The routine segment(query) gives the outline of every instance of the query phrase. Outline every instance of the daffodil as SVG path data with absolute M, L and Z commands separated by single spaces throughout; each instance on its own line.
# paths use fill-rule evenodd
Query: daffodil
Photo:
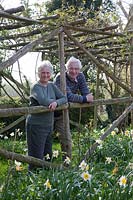
M 102 144 L 98 146 L 98 149 L 102 149 L 103 147 L 103 145 Z
M 133 170 L 133 163 L 129 162 L 128 167 L 129 169 Z
M 84 180 L 85 181 L 91 181 L 91 179 L 92 175 L 87 172 L 83 172 L 81 175 L 81 176 Z
M 112 136 L 115 136 L 116 134 L 115 130 L 114 132 L 113 130 L 111 133 Z
M 15 135 L 13 131 L 10 135 L 12 137 Z
M 88 164 L 83 160 L 80 164 L 79 167 L 83 172 L 83 170 L 87 171 L 89 168 Z
M 25 147 L 23 151 L 26 152 L 29 150 L 26 148 Z
M 88 171 L 89 169 L 89 165 L 87 165 L 85 169 L 85 171 Z
M 53 157 L 57 158 L 59 156 L 59 152 L 60 151 L 56 150 L 54 151 L 53 152 Z
M 64 161 L 64 163 L 69 165 L 71 161 L 69 157 L 66 157 Z
M 20 166 L 21 164 L 22 163 L 15 160 L 15 165 Z
M 17 171 L 22 171 L 23 169 L 22 165 L 21 167 L 21 162 L 19 162 L 15 160 L 16 170 Z
M 16 166 L 16 171 L 22 171 L 23 169 L 23 167 L 21 166 Z
M 130 131 L 128 130 L 126 130 L 124 134 L 126 135 L 124 136 L 129 136 L 130 135 Z
M 101 139 L 97 139 L 96 142 L 97 143 L 100 145 L 102 145 L 103 141 Z
M 117 134 L 119 131 L 120 130 L 116 127 L 114 130 Z
M 117 166 L 112 170 L 112 174 L 115 175 L 118 171 L 118 166 Z
M 51 189 L 52 186 L 51 185 L 49 180 L 48 178 L 44 184 L 46 187 L 46 189 Z
M 60 135 L 60 133 L 58 131 L 56 134 L 56 137 L 59 137 Z
M 5 185 L 1 185 L 0 188 L 0 192 L 2 193 L 4 186 Z
M 112 161 L 111 157 L 106 157 L 106 163 L 110 164 Z
M 50 158 L 49 154 L 46 154 L 45 158 L 47 159 L 45 160 L 50 160 Z
M 130 130 L 131 136 L 133 136 L 133 129 Z
M 23 136 L 23 132 L 20 132 L 19 130 L 18 134 L 19 138 L 22 134 Z
M 124 186 L 125 187 L 127 183 L 127 179 L 126 176 L 121 176 L 119 180 L 119 184 L 120 186 Z
M 16 133 L 20 132 L 20 128 L 16 129 L 15 130 Z

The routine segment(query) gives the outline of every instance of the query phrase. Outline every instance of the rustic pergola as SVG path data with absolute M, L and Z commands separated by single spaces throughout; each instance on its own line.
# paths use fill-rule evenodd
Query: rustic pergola
M 1 44 L 0 49 L 9 50 L 15 52 L 9 59 L 0 64 L 0 75 L 8 80 L 13 81 L 20 89 L 24 90 L 24 94 L 28 94 L 27 90 L 17 81 L 9 74 L 4 71 L 12 65 L 28 52 L 42 52 L 44 56 L 50 55 L 52 56 L 59 55 L 61 79 L 61 90 L 66 94 L 65 67 L 65 57 L 69 55 L 79 56 L 85 54 L 87 60 L 97 67 L 98 71 L 102 71 L 108 77 L 116 83 L 128 93 L 129 97 L 110 99 L 101 99 L 97 100 L 98 96 L 97 96 L 93 103 L 86 104 L 70 103 L 59 107 L 57 110 L 63 110 L 63 115 L 66 132 L 64 133 L 65 135 L 66 144 L 68 147 L 68 151 L 71 155 L 71 135 L 68 135 L 69 123 L 69 108 L 80 108 L 94 106 L 96 110 L 98 105 L 114 104 L 121 103 L 131 103 L 117 120 L 114 121 L 112 125 L 100 138 L 102 141 L 106 138 L 132 110 L 133 108 L 133 97 L 132 99 L 133 91 L 133 58 L 132 53 L 133 51 L 125 53 L 124 58 L 121 56 L 120 51 L 123 47 L 123 42 L 118 42 L 117 37 L 126 37 L 125 31 L 122 33 L 117 31 L 118 25 L 108 26 L 96 29 L 90 29 L 85 20 L 83 18 L 73 22 L 68 22 L 66 21 L 59 26 L 58 27 L 57 22 L 60 17 L 59 15 L 48 16 L 37 19 L 33 19 L 17 15 L 15 14 L 24 10 L 23 6 L 20 7 L 6 10 L 0 10 L 1 23 L 0 28 L 1 33 L 0 40 Z M 1 134 L 24 119 L 27 114 L 32 113 L 49 112 L 49 110 L 42 106 L 37 106 L 35 107 L 7 108 L 0 109 L 0 117 L 21 116 L 18 120 L 6 127 L 0 130 Z M 130 71 L 131 87 L 117 78 L 114 73 L 110 70 L 109 61 L 116 63 L 121 63 L 121 65 L 130 65 Z M 30 163 L 35 163 L 39 166 L 50 166 L 44 161 L 40 161 L 36 159 L 16 154 L 2 149 L 0 149 L 0 155 L 13 160 L 17 159 L 19 161 Z M 133 16 L 133 12 L 130 12 L 127 29 L 129 35 L 132 34 L 133 22 L 132 18 Z M 99 144 L 95 142 L 90 149 L 85 153 L 84 159 L 87 159 L 94 151 Z M 15 31 L 29 26 L 29 31 L 18 33 Z M 44 22 L 52 19 L 52 26 Z M 130 44 L 132 47 L 133 40 L 131 37 Z M 3 30 L 7 30 L 7 34 L 3 34 Z M 107 56 L 103 54 L 107 51 Z M 95 119 L 97 114 L 95 113 Z

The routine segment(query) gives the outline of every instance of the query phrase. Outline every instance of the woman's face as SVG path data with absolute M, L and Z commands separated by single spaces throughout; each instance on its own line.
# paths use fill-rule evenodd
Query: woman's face
M 80 71 L 79 67 L 76 62 L 72 62 L 69 66 L 68 68 L 68 72 L 69 76 L 73 79 L 77 79 L 76 78 L 78 75 Z
M 45 67 L 41 69 L 38 75 L 40 80 L 40 83 L 45 84 L 47 84 L 50 79 L 51 75 L 50 70 L 48 67 Z

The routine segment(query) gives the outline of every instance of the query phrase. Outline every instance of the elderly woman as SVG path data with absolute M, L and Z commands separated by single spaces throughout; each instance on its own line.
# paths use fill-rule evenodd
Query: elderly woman
M 70 57 L 66 64 L 66 81 L 67 97 L 69 102 L 86 103 L 93 102 L 93 96 L 90 92 L 89 88 L 88 88 L 84 74 L 80 71 L 82 67 L 80 60 L 72 56 L 73 57 Z M 61 143 L 62 151 L 66 153 L 66 156 L 72 157 L 71 156 L 67 151 L 67 143 L 65 142 L 64 133 L 65 132 L 63 124 L 63 118 L 61 112 L 57 111 L 55 113 L 55 129 L 60 133 L 59 135 Z M 56 77 L 55 82 L 55 83 L 60 89 L 60 75 L 59 73 Z M 69 133 L 68 135 L 70 135 Z
M 54 116 L 54 112 L 46 112 L 48 113 L 44 113 L 32 114 L 28 115 L 26 122 L 27 141 L 28 147 L 28 155 L 36 158 L 43 159 L 47 154 L 51 159 L 52 153 L 52 142 L 51 135 L 53 130 Z M 39 81 L 34 84 L 31 88 L 30 95 L 30 106 L 40 106 L 38 105 L 49 107 L 50 111 L 54 111 L 56 107 L 63 104 L 67 102 L 66 98 L 63 94 L 53 83 L 49 81 L 51 77 L 53 70 L 52 64 L 48 61 L 46 60 L 41 63 L 41 64 L 38 69 L 38 73 Z M 35 166 L 31 165 L 29 165 L 29 170 L 32 170 Z

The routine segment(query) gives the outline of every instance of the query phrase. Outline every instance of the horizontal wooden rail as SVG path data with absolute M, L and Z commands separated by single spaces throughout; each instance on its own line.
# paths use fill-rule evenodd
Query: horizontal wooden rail
M 105 99 L 94 100 L 94 102 L 92 103 L 82 103 L 84 104 L 77 103 L 73 103 L 65 104 L 56 108 L 56 110 L 61 110 L 70 108 L 80 108 L 91 107 L 97 105 L 97 106 L 99 105 L 116 104 L 130 103 L 133 102 L 133 98 L 131 97 L 125 97 L 121 98 L 107 99 Z M 47 108 L 43 106 L 34 106 L 30 107 L 24 107 L 14 108 L 0 109 L 0 116 L 1 118 L 5 117 L 16 116 L 26 115 L 32 113 L 32 114 L 45 112 L 49 112 L 51 111 Z
M 119 36 L 124 37 L 125 35 L 123 33 L 113 32 L 99 30 L 89 29 L 90 28 L 83 26 L 85 27 L 76 27 L 68 25 L 64 25 L 65 28 L 67 29 L 71 29 L 72 30 L 86 32 L 92 34 L 90 33 L 96 34 L 105 35 L 109 35 L 114 37 L 115 36 Z
M 33 24 L 34 23 L 41 24 L 43 23 L 37 20 L 32 19 L 25 17 L 14 15 L 8 13 L 4 11 L 0 10 L 0 17 L 11 19 L 20 21 L 28 23 L 32 23 Z
M 0 147 L 0 156 L 4 157 L 4 158 L 12 160 L 16 160 L 24 163 L 33 164 L 36 166 L 40 167 L 44 167 L 54 169 L 66 169 L 64 168 L 66 167 L 61 164 L 57 164 L 49 162 L 36 158 L 33 157 L 20 154 L 8 151 L 4 149 L 1 149 Z

